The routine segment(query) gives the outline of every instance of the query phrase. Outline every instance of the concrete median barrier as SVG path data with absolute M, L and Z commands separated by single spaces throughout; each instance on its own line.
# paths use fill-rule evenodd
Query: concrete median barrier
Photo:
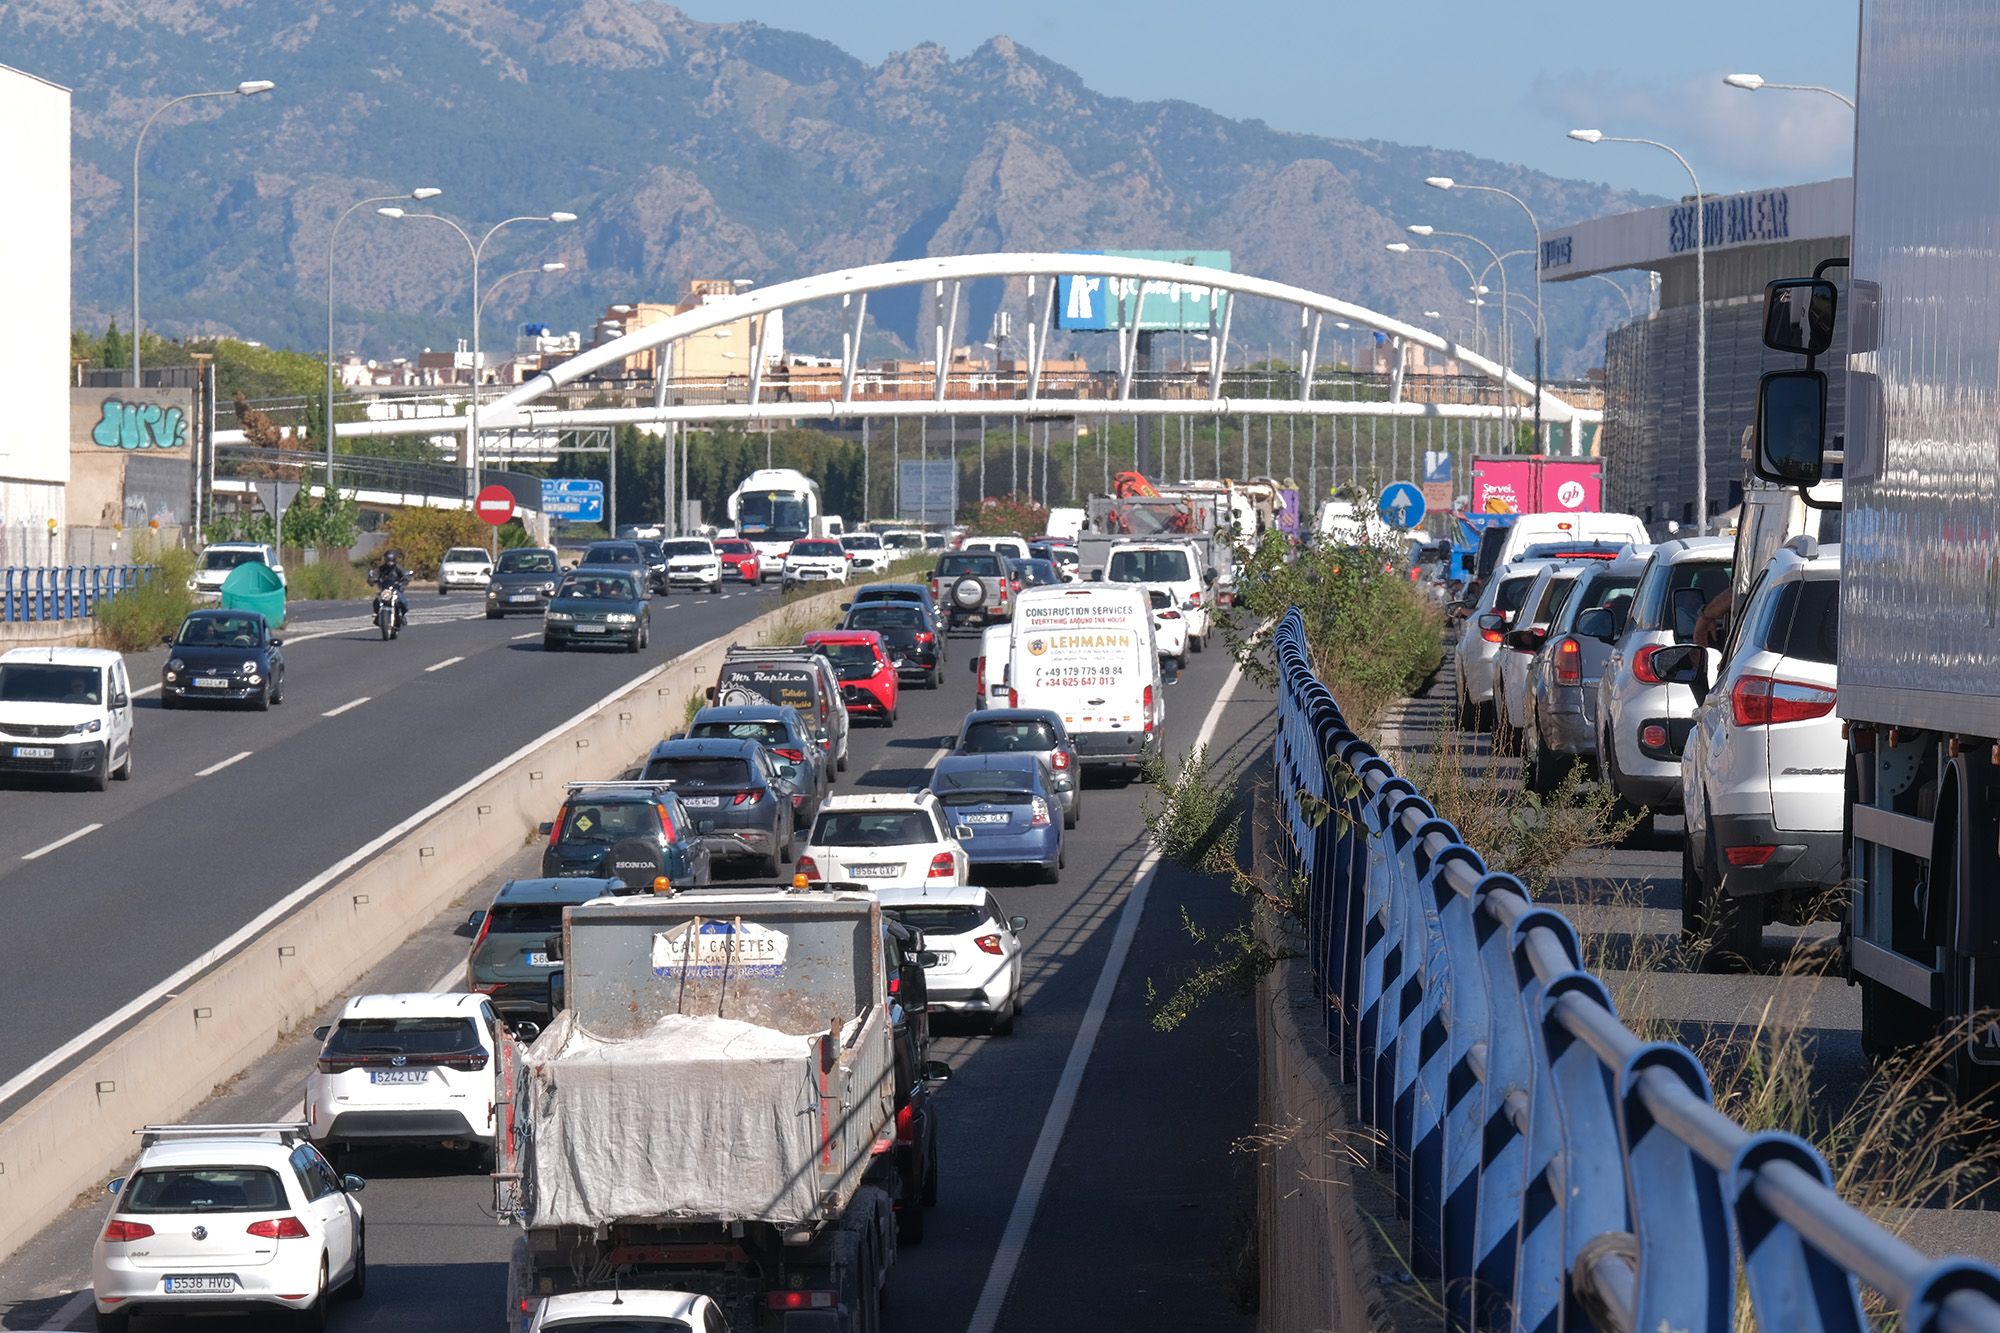
M 452 902 L 494 873 L 557 808 L 567 781 L 617 776 L 663 736 L 681 728 L 689 694 L 713 683 L 729 642 L 755 643 L 762 632 L 792 617 L 831 617 L 848 590 L 838 589 L 769 612 L 735 631 L 669 661 L 485 771 L 394 830 L 381 846 L 172 995 L 119 1028 L 0 1123 L 0 1261 L 5 1259 L 79 1197 L 128 1164 L 137 1149 L 134 1128 L 187 1115 L 224 1082 L 269 1052 L 279 1035 L 310 1020 Z

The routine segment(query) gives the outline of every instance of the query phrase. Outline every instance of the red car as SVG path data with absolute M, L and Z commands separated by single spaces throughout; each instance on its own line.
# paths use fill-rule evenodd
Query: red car
M 840 681 L 843 700 L 851 713 L 875 717 L 885 725 L 897 721 L 900 685 L 899 676 L 877 631 L 869 630 L 826 630 L 807 633 L 801 642 L 828 659 Z
M 760 559 L 756 549 L 747 539 L 723 539 L 715 541 L 714 545 L 721 562 L 724 578 L 754 584 L 760 581 L 762 573 Z

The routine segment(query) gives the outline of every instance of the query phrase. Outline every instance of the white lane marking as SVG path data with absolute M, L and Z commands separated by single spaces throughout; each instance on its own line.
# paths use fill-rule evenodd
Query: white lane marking
M 139 697 L 154 693 L 161 689 L 161 683 L 156 683 L 149 686 L 130 691 L 132 697 Z
M 252 751 L 245 751 L 196 772 L 195 776 L 200 777 L 210 776 L 227 768 L 252 755 Z
M 1146 851 L 1137 872 L 1137 882 L 1121 910 L 1108 954 L 1078 1029 L 968 1327 L 968 1333 L 993 1333 L 1022 1256 L 1043 1194 L 1106 1014 L 1145 908 L 1159 858 L 1157 850 Z M 1241 665 L 1233 665 L 1222 689 L 1207 715 L 1193 748 L 1206 746 L 1241 676 Z
M 427 673 L 433 673 L 465 660 L 462 655 L 447 658 L 423 669 Z
M 543 631 L 531 631 L 527 633 L 512 636 L 512 641 L 518 642 L 535 638 L 540 636 Z
M 42 847 L 21 856 L 22 861 L 33 861 L 76 841 L 103 827 L 103 822 L 94 822 L 76 830 Z
M 86 1288 L 75 1295 L 51 1316 L 50 1320 L 39 1327 L 45 1330 L 65 1329 L 71 1327 L 81 1316 L 85 1308 L 94 1303 L 94 1295 L 92 1289 Z
M 372 696 L 363 696 L 321 713 L 323 717 L 329 718 L 338 716 L 362 705 L 371 700 Z

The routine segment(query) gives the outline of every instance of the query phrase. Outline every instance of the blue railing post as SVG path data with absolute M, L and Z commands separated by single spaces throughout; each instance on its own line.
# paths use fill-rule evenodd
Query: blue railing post
M 1826 1256 L 1804 1244 L 1801 1236 L 1766 1207 L 1755 1187 L 1756 1174 L 1768 1163 L 1787 1162 L 1830 1190 L 1834 1180 L 1825 1162 L 1809 1144 L 1790 1134 L 1767 1132 L 1753 1135 L 1738 1152 L 1726 1183 L 1742 1253 L 1745 1282 L 1760 1327 L 1825 1330 L 1829 1333 L 1859 1333 L 1868 1327 L 1860 1302 L 1858 1285 L 1850 1274 Z
M 1486 1090 L 1486 1118 L 1481 1128 L 1483 1161 L 1476 1212 L 1474 1273 L 1475 1327 L 1483 1329 L 1513 1328 L 1515 1250 L 1527 1165 L 1527 1143 L 1524 1131 L 1532 1079 L 1529 1041 L 1515 984 L 1510 929 L 1491 906 L 1502 894 L 1526 904 L 1527 892 L 1511 875 L 1489 874 L 1478 886 L 1482 910 L 1477 917 L 1480 933 L 1480 966 L 1489 1023 L 1485 1045 L 1476 1052 Z
M 1563 1259 L 1560 1204 L 1568 1189 L 1560 1120 L 1541 1036 L 1542 1005 L 1547 985 L 1529 952 L 1541 941 L 1552 941 L 1561 954 L 1555 965 L 1574 972 L 1580 961 L 1580 945 L 1569 922 L 1550 908 L 1532 907 L 1518 915 L 1509 927 L 1515 972 L 1515 989 L 1527 1046 L 1529 1087 L 1523 1182 L 1515 1243 L 1514 1327 L 1534 1333 L 1553 1333 L 1559 1324 L 1567 1282 Z
M 1731 1228 L 1719 1171 L 1678 1136 L 1658 1124 L 1637 1085 L 1650 1070 L 1678 1080 L 1703 1105 L 1712 1100 L 1707 1075 L 1697 1059 L 1682 1046 L 1651 1042 L 1638 1048 L 1621 1069 L 1617 1080 L 1620 1137 L 1639 1251 L 1635 1308 L 1639 1328 L 1728 1328 L 1735 1291 Z
M 1569 1031 L 1555 1012 L 1565 996 L 1573 994 L 1606 1013 L 1616 1014 L 1609 988 L 1594 975 L 1573 970 L 1547 986 L 1536 1031 L 1541 1049 L 1540 1067 L 1546 1070 L 1563 1143 L 1562 1190 L 1558 1196 L 1562 1272 L 1578 1275 L 1591 1263 L 1594 1247 L 1626 1240 L 1628 1210 L 1622 1159 L 1618 1144 L 1613 1074 L 1596 1053 Z M 1594 1327 L 1588 1307 L 1579 1302 L 1575 1281 L 1565 1283 L 1563 1325 L 1566 1331 Z

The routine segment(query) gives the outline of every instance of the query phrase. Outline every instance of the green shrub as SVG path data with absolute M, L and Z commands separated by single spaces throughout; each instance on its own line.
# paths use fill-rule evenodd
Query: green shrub
M 195 570 L 195 554 L 177 546 L 160 552 L 135 551 L 135 563 L 154 566 L 148 579 L 114 597 L 97 602 L 94 612 L 98 638 L 104 645 L 127 653 L 150 649 L 175 632 L 186 615 L 194 608 L 194 596 L 186 587 Z
M 404 508 L 392 515 L 386 526 L 387 544 L 402 554 L 402 567 L 413 572 L 418 579 L 434 578 L 444 553 L 453 547 L 468 546 L 484 549 L 489 545 L 490 528 L 469 510 Z
M 323 551 L 317 563 L 287 562 L 288 601 L 306 601 L 354 600 L 368 597 L 371 591 L 364 573 L 339 552 Z

